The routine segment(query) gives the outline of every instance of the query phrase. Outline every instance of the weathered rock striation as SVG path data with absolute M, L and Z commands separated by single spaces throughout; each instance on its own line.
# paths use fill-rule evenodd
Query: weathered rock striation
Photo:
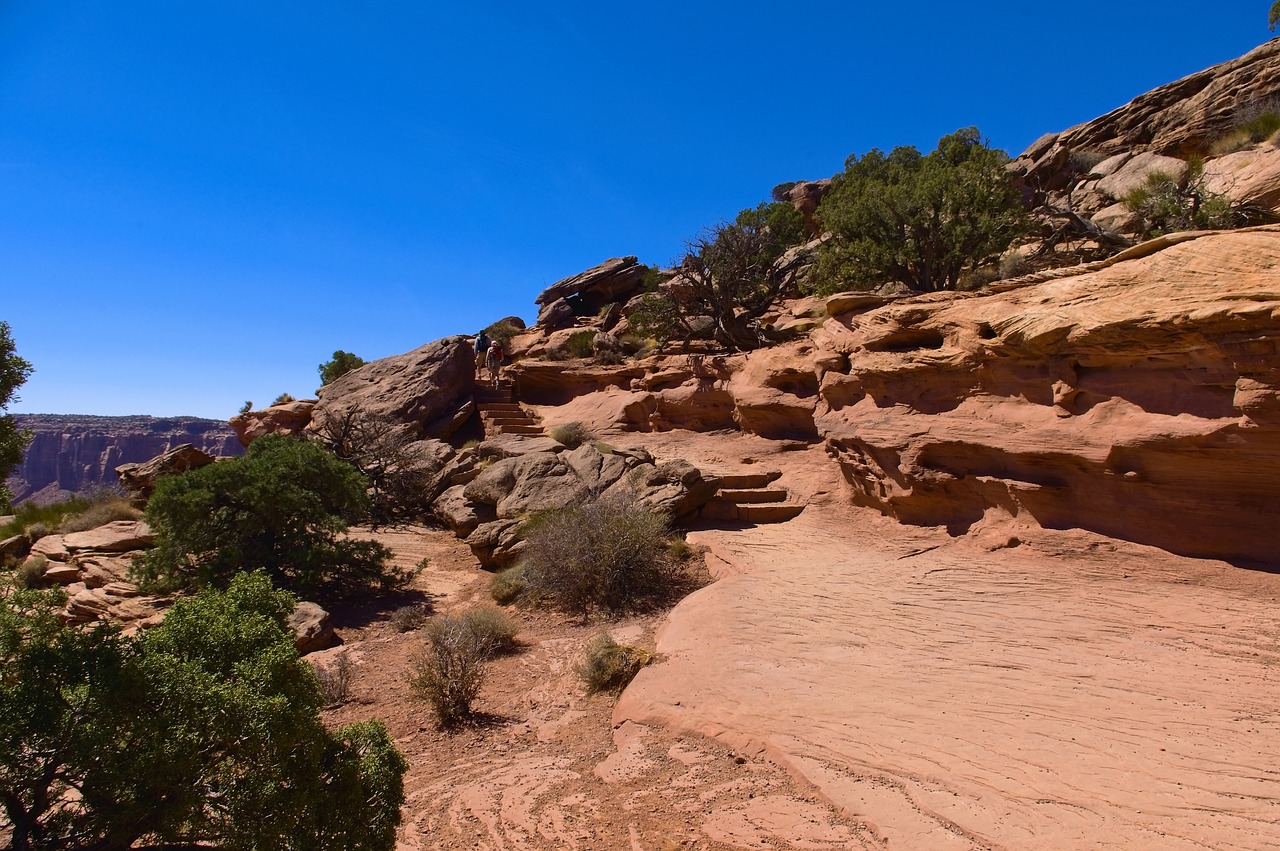
M 159 418 L 144 416 L 116 417 L 73 415 L 19 414 L 14 417 L 19 427 L 33 431 L 33 439 L 9 483 L 17 501 L 34 498 L 38 501 L 53 501 L 67 494 L 98 486 L 115 486 L 116 468 L 124 464 L 145 462 L 182 444 L 188 443 L 211 456 L 230 456 L 242 454 L 243 450 L 232 429 L 223 421 L 194 418 Z

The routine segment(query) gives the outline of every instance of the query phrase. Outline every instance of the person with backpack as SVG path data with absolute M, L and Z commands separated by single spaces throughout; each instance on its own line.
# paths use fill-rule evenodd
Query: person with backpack
M 501 366 L 505 358 L 505 354 L 500 344 L 497 340 L 493 340 L 488 348 L 486 356 L 486 362 L 488 369 L 489 379 L 493 387 L 497 387 L 499 383 Z
M 474 345 L 475 357 L 475 366 L 477 379 L 482 379 L 487 356 L 490 340 L 486 332 L 483 330 L 476 336 Z

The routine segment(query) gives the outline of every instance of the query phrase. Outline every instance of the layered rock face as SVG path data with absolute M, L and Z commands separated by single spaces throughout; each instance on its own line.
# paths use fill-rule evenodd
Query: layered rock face
M 1061 189 L 1070 175 L 1066 167 L 1072 152 L 1086 151 L 1109 155 L 1125 152 L 1146 152 L 1179 157 L 1208 154 L 1212 145 L 1251 113 L 1273 109 L 1280 92 L 1280 39 L 1274 39 L 1239 58 L 1225 62 L 1153 90 L 1096 119 L 1064 131 L 1043 136 L 1018 158 L 1013 165 L 1030 186 L 1040 189 Z
M 524 401 L 543 406 L 544 423 L 580 421 L 592 429 L 638 431 L 736 429 L 779 441 L 824 442 L 851 486 L 852 499 L 914 525 L 942 525 L 959 535 L 985 518 L 1057 529 L 1081 528 L 1187 555 L 1272 564 L 1280 552 L 1280 526 L 1273 517 L 1280 490 L 1280 226 L 1243 231 L 1178 235 L 1147 243 L 1090 268 L 1063 269 L 986 293 L 942 293 L 895 299 L 834 296 L 827 302 L 831 317 L 802 341 L 728 357 L 657 356 L 620 365 L 522 362 L 511 368 Z
M 911 299 L 860 314 L 841 314 L 816 335 L 819 347 L 847 356 L 848 367 L 824 373 L 815 423 L 853 488 L 854 499 L 911 523 L 947 526 L 960 533 L 992 511 L 1033 521 L 1046 529 L 1078 527 L 1188 555 L 1273 563 L 1280 550 L 1280 526 L 1273 520 L 1280 488 L 1280 233 L 1272 228 L 1207 236 L 1096 272 L 980 296 L 948 295 Z
M 14 415 L 19 427 L 32 430 L 34 436 L 9 484 L 16 501 L 32 498 L 44 501 L 55 500 L 66 494 L 99 485 L 116 485 L 115 468 L 123 464 L 144 462 L 187 442 L 213 456 L 239 455 L 244 451 L 227 422 L 194 418 L 114 417 L 71 415 Z

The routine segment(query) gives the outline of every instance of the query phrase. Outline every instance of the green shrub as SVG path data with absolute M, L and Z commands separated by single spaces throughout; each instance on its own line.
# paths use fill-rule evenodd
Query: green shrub
M 463 624 L 474 636 L 477 642 L 490 648 L 490 654 L 509 652 L 516 646 L 515 637 L 518 632 L 518 626 L 511 616 L 495 606 L 481 605 L 464 610 L 457 616 Z
M 925 292 L 956 288 L 964 271 L 994 263 L 1017 238 L 1028 230 L 1028 218 L 1004 165 L 1010 160 L 1005 152 L 987 146 L 976 128 L 965 128 L 941 139 L 936 150 L 924 156 L 912 146 L 897 147 L 889 155 L 874 149 L 860 158 L 851 155 L 819 207 L 819 216 L 832 235 L 819 251 L 818 291 L 825 293 L 898 281 L 915 291 Z
M 574 671 L 586 684 L 589 693 L 608 692 L 619 692 L 626 687 L 639 671 L 653 659 L 652 654 L 640 648 L 616 643 L 608 633 L 600 633 L 585 646 L 582 658 L 575 664 Z
M 17 355 L 8 322 L 0 321 L 0 515 L 8 512 L 12 495 L 5 483 L 9 475 L 22 461 L 23 453 L 30 440 L 31 431 L 18 429 L 14 417 L 6 412 L 9 405 L 15 398 L 15 392 L 27 379 L 33 370 L 29 362 Z
M 28 556 L 16 569 L 14 577 L 14 584 L 19 588 L 31 589 L 40 587 L 43 583 L 45 574 L 48 567 L 48 558 L 39 552 Z
M 362 518 L 370 507 L 364 479 L 352 466 L 336 458 L 317 443 L 270 434 L 253 442 L 246 455 L 160 479 L 145 514 L 156 538 L 156 546 L 134 564 L 141 581 L 164 587 L 225 587 L 239 571 L 265 569 L 277 586 L 306 593 L 345 594 L 375 586 L 386 589 L 405 583 L 410 575 L 389 565 L 390 550 L 375 542 L 344 538 L 347 520 Z
M 430 704 L 440 726 L 446 729 L 456 727 L 472 715 L 472 706 L 483 684 L 487 660 L 493 652 L 493 646 L 475 631 L 462 617 L 447 615 L 432 619 L 425 628 L 430 641 L 426 649 L 412 657 L 409 684 L 415 695 Z
M 584 358 L 591 357 L 594 353 L 594 340 L 597 333 L 591 329 L 572 333 L 565 341 L 565 349 L 570 356 L 576 358 Z
M 1142 218 L 1144 235 L 1153 236 L 1180 231 L 1203 229 L 1224 229 L 1238 226 L 1240 222 L 1228 196 L 1208 191 L 1203 184 L 1203 161 L 1193 161 L 1186 181 L 1181 183 L 1171 175 L 1160 170 L 1148 174 L 1145 183 L 1125 196 L 1123 203 Z
M 509 318 L 494 323 L 486 328 L 485 332 L 491 340 L 496 340 L 505 352 L 509 355 L 513 338 L 523 333 L 525 329 L 516 324 Z
M 141 519 L 143 512 L 131 504 L 127 499 L 117 497 L 93 503 L 88 508 L 66 517 L 58 525 L 58 533 L 65 534 L 93 529 L 110 522 Z
M 338 706 L 346 702 L 349 698 L 350 687 L 353 676 L 353 666 L 347 654 L 343 652 L 335 655 L 328 664 L 316 664 L 314 667 L 324 706 L 328 708 Z
M 328 385 L 345 374 L 367 364 L 364 360 L 357 355 L 341 350 L 336 350 L 329 361 L 323 363 L 318 366 L 318 372 L 321 379 L 322 386 Z
M 59 502 L 43 505 L 37 505 L 29 501 L 23 502 L 15 508 L 14 519 L 0 527 L 0 539 L 26 533 L 33 541 L 50 533 L 51 529 L 56 529 L 66 517 L 84 511 L 90 507 L 90 502 L 77 494 Z
M 335 848 L 388 851 L 394 847 L 407 764 L 379 722 L 350 725 L 331 733 L 320 723 L 321 689 L 311 666 L 298 658 L 286 619 L 295 602 L 259 574 L 237 575 L 226 592 L 204 591 L 171 607 L 163 623 L 138 637 L 124 638 L 112 627 L 68 628 L 58 618 L 66 597 L 61 591 L 17 591 L 0 597 L 0 779 L 0 818 L 13 848 Z
M 596 610 L 612 614 L 642 609 L 652 605 L 668 591 L 673 567 L 666 546 L 668 522 L 664 515 L 656 514 L 626 498 L 609 498 L 585 505 L 544 512 L 526 527 L 522 566 L 530 594 L 563 610 L 585 616 Z
M 519 566 L 515 566 L 502 571 L 495 575 L 490 586 L 490 593 L 495 602 L 504 605 L 514 602 L 524 594 L 528 588 L 523 569 Z
M 239 409 L 238 412 L 241 416 L 242 415 L 250 413 L 253 409 L 253 402 L 250 400 L 246 400 Z
M 402 633 L 417 630 L 427 621 L 428 613 L 420 606 L 403 606 L 393 611 L 389 619 L 390 626 L 397 632 Z
M 575 421 L 556 426 L 548 432 L 551 438 L 571 449 L 575 449 L 593 439 L 594 435 L 580 422 Z
M 595 363 L 608 366 L 620 365 L 626 361 L 626 357 L 622 352 L 617 350 L 607 349 L 599 352 L 595 357 Z

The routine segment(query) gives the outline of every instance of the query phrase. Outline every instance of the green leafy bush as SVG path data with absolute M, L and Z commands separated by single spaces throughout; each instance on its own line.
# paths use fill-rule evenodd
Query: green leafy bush
M 642 609 L 655 603 L 669 588 L 674 566 L 667 549 L 668 519 L 624 498 L 607 498 L 585 505 L 542 513 L 526 527 L 522 570 L 529 593 L 565 611 L 585 616 L 596 610 L 612 614 Z
M 0 321 L 0 412 L 6 412 L 9 405 L 15 398 L 16 389 L 23 385 L 33 370 L 30 363 L 17 355 L 8 322 Z M 7 513 L 12 496 L 5 483 L 9 475 L 22 461 L 22 454 L 30 439 L 30 431 L 19 430 L 12 415 L 4 413 L 0 415 L 0 513 Z
M 584 358 L 591 357 L 594 353 L 594 340 L 597 333 L 591 329 L 572 333 L 565 341 L 565 350 L 573 358 Z
M 575 421 L 556 426 L 550 430 L 549 434 L 551 438 L 571 449 L 575 449 L 593 439 L 594 435 L 580 422 Z
M 1203 162 L 1193 162 L 1186 182 L 1180 182 L 1168 173 L 1158 171 L 1150 173 L 1142 186 L 1125 196 L 1123 203 L 1142 218 L 1144 235 L 1153 236 L 1179 231 L 1205 229 L 1224 229 L 1238 226 L 1237 214 L 1229 197 L 1206 189 L 1203 182 Z
M 271 434 L 254 442 L 243 456 L 160 479 L 145 514 L 156 537 L 156 546 L 135 564 L 140 579 L 154 585 L 184 587 L 225 586 L 241 571 L 265 569 L 277 586 L 307 593 L 341 594 L 371 587 L 392 588 L 407 581 L 408 575 L 389 566 L 389 550 L 376 542 L 345 539 L 346 521 L 364 517 L 369 507 L 365 479 L 318 444 Z
M 516 646 L 515 637 L 518 632 L 518 626 L 513 618 L 501 609 L 491 605 L 479 605 L 465 610 L 457 615 L 466 629 L 470 631 L 478 642 L 489 648 L 491 654 L 507 652 Z
M 495 602 L 504 605 L 514 602 L 524 594 L 528 588 L 523 569 L 519 566 L 515 566 L 502 571 L 495 575 L 490 586 L 490 593 Z
M 122 849 L 133 847 L 281 848 L 335 848 L 389 851 L 394 847 L 407 764 L 379 722 L 356 723 L 330 734 L 320 722 L 321 690 L 311 667 L 297 657 L 286 619 L 295 602 L 260 574 L 241 574 L 224 593 L 210 589 L 174 605 L 163 623 L 140 637 L 125 639 L 111 627 L 71 628 L 57 617 L 66 596 L 59 591 L 15 591 L 0 600 L 0 836 L 7 831 L 13 848 Z
M 992 263 L 1027 229 L 1027 215 L 1006 170 L 1007 153 L 987 146 L 976 128 L 966 128 L 941 139 L 936 150 L 925 156 L 912 146 L 897 147 L 887 155 L 878 150 L 847 158 L 845 171 L 837 176 L 819 208 L 819 215 L 832 236 L 819 251 L 818 291 L 824 293 L 897 281 L 918 292 L 954 289 L 964 271 Z
M 321 379 L 322 386 L 328 385 L 343 375 L 366 364 L 362 358 L 352 353 L 337 349 L 329 361 L 323 363 L 318 366 L 318 372 Z
M 498 321 L 490 325 L 484 330 L 490 339 L 498 342 L 504 351 L 509 354 L 511 350 L 511 342 L 514 337 L 524 332 L 524 328 L 514 322 L 509 317 Z
M 389 622 L 394 631 L 401 633 L 417 630 L 427 622 L 428 612 L 421 606 L 411 605 L 401 607 L 392 612 Z
M 618 644 L 608 633 L 600 633 L 585 646 L 582 658 L 575 665 L 574 670 L 578 677 L 584 681 L 590 693 L 607 692 L 619 692 L 626 687 L 639 671 L 653 659 L 652 654 L 634 646 Z

